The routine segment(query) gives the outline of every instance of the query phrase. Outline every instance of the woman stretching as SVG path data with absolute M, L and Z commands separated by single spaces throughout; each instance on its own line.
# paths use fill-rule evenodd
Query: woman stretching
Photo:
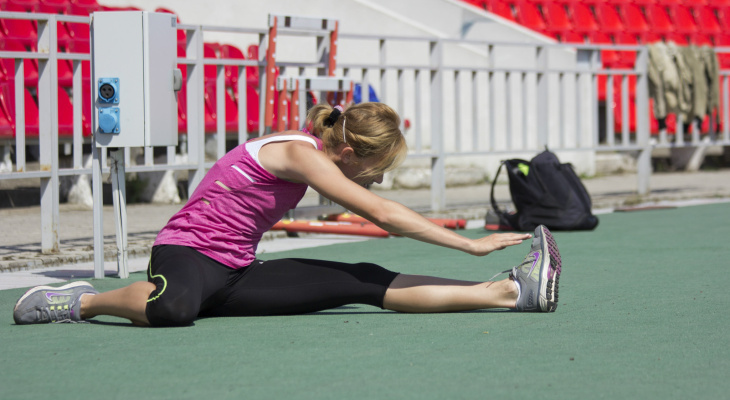
M 75 282 L 59 287 L 40 286 L 29 290 L 18 301 L 13 312 L 16 324 L 63 322 L 80 322 L 98 315 L 118 316 L 141 326 L 189 326 L 199 317 L 270 315 L 309 313 L 350 304 L 365 304 L 401 312 L 443 312 L 495 308 L 511 308 L 521 311 L 555 311 L 561 262 L 554 240 L 545 226 L 538 227 L 533 234 L 501 233 L 472 240 L 434 224 L 401 204 L 380 197 L 364 188 L 373 183 L 381 183 L 385 172 L 400 164 L 407 152 L 405 140 L 399 129 L 400 120 L 396 112 L 382 103 L 363 103 L 343 109 L 318 104 L 308 113 L 306 130 L 276 133 L 253 139 L 235 148 L 215 163 L 182 209 L 173 216 L 158 235 L 151 253 L 147 281 L 99 294 L 88 282 Z M 329 261 L 302 259 L 259 260 L 255 258 L 256 247 L 263 234 L 299 203 L 308 187 L 390 232 L 428 243 L 483 256 L 533 237 L 531 249 L 520 265 L 512 268 L 507 279 L 494 282 L 468 282 L 425 276 L 400 274 L 371 263 L 348 264 Z

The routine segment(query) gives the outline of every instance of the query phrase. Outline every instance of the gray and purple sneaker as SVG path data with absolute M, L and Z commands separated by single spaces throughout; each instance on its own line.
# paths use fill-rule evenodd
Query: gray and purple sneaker
M 517 283 L 519 293 L 516 307 L 517 311 L 540 312 L 553 312 L 557 308 L 558 298 L 558 286 L 561 269 L 561 257 L 554 239 L 547 227 L 540 225 L 535 230 L 530 251 L 519 266 L 513 268 L 509 276 Z
M 38 286 L 27 291 L 16 303 L 13 315 L 16 324 L 65 323 L 73 323 L 84 322 L 80 315 L 80 297 L 85 294 L 99 294 L 89 282 L 74 282 L 60 287 Z

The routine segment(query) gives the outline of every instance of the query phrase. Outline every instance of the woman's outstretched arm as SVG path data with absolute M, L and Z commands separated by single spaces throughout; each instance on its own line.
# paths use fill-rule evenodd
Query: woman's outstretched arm
M 439 226 L 399 203 L 378 196 L 346 177 L 330 157 L 306 143 L 291 141 L 266 146 L 265 158 L 261 160 L 264 167 L 279 178 L 306 183 L 322 195 L 372 222 L 386 231 L 428 243 L 463 251 L 470 254 L 482 256 L 509 246 L 520 244 L 524 240 L 531 238 L 531 234 L 510 233 L 494 234 L 477 239 L 466 238 L 451 230 Z

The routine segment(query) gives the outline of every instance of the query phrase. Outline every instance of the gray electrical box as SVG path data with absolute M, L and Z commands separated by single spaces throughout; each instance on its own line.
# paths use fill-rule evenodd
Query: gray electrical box
M 92 102 L 94 109 L 92 114 L 95 142 L 100 147 L 172 146 L 178 144 L 177 123 L 177 91 L 181 86 L 181 75 L 177 67 L 177 29 L 176 18 L 173 14 L 136 11 L 97 12 L 92 15 L 91 29 L 92 51 Z

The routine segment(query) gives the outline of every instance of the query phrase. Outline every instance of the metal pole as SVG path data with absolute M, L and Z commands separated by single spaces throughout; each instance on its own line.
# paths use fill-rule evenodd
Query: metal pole
M 103 197 L 102 174 L 102 167 L 100 159 L 100 150 L 95 144 L 95 140 L 92 140 L 92 187 L 94 236 L 93 240 L 94 258 L 94 279 L 100 279 L 104 278 L 104 248 L 103 225 Z
M 445 159 L 443 145 L 443 121 L 442 117 L 443 109 L 443 72 L 441 68 L 442 62 L 442 43 L 438 41 L 432 41 L 430 44 L 431 57 L 430 62 L 431 66 L 430 79 L 431 145 L 432 150 L 431 169 L 432 174 L 431 181 L 431 207 L 433 211 L 439 211 L 445 209 Z
M 50 54 L 48 59 L 38 59 L 39 77 L 38 88 L 39 132 L 41 170 L 46 169 L 51 172 L 50 178 L 41 178 L 41 245 L 43 253 L 54 253 L 59 251 L 60 244 L 58 231 L 59 209 L 59 175 L 58 152 L 58 109 L 57 44 L 56 36 L 57 24 L 55 15 L 51 15 L 48 20 L 38 20 L 38 52 Z
M 636 61 L 636 69 L 638 73 L 636 83 L 636 118 L 637 144 L 642 147 L 637 160 L 637 168 L 638 176 L 637 191 L 639 195 L 643 196 L 649 194 L 650 190 L 650 179 L 652 171 L 651 159 L 652 147 L 650 140 L 649 112 L 648 107 L 649 104 L 647 68 L 648 64 L 648 48 L 644 47 L 639 51 Z M 679 132 L 676 136 L 682 136 Z
M 126 193 L 125 182 L 124 148 L 118 148 L 110 151 L 111 161 L 111 176 L 113 196 L 113 203 L 115 215 L 116 238 L 117 246 L 117 255 L 118 273 L 120 278 L 125 279 L 129 277 L 127 257 L 128 256 L 127 241 Z

